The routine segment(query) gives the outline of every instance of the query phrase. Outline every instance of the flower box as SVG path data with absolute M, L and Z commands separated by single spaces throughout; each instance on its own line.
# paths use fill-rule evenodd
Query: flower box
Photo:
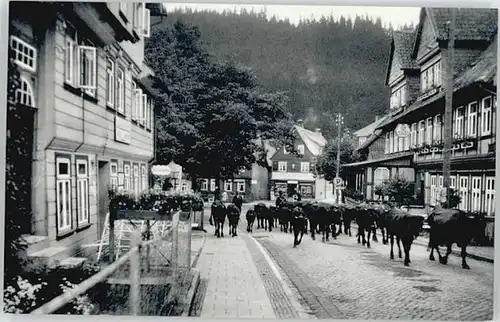
M 465 142 L 461 143 L 461 148 L 470 148 L 474 146 L 474 143 L 471 141 L 467 141 L 469 142 Z

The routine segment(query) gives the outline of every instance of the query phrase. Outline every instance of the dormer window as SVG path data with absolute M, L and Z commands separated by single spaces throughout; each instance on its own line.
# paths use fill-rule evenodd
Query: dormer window
M 394 91 L 391 95 L 390 108 L 393 109 L 397 109 L 407 104 L 407 90 L 406 85 L 403 85 L 403 86 Z
M 437 61 L 437 62 L 431 65 L 421 72 L 421 93 L 425 93 L 433 89 L 441 87 L 441 61 Z
M 300 155 L 304 155 L 305 148 L 303 144 L 299 144 L 301 145 L 298 145 L 297 150 Z

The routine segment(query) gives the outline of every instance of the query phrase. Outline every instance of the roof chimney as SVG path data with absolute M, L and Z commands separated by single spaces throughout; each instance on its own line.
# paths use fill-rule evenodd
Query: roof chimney
M 298 119 L 297 121 L 297 125 L 301 127 L 303 127 L 303 119 Z
M 321 129 L 320 128 L 316 128 L 316 133 L 321 133 Z
M 380 118 L 377 114 L 375 117 L 375 121 L 378 121 Z

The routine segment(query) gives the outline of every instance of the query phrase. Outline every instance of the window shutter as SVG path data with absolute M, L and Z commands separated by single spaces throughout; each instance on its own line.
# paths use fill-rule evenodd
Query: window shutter
M 277 171 L 278 169 L 278 161 L 273 161 L 273 166 L 272 167 L 273 171 Z

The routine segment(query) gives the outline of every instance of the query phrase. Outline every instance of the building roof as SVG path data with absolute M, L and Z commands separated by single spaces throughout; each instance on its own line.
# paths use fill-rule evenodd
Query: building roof
M 321 154 L 322 148 L 326 145 L 327 141 L 321 133 L 308 130 L 300 126 L 295 125 L 294 127 L 299 136 L 303 141 L 305 145 L 312 154 L 316 156 Z
M 380 129 L 377 129 L 355 150 L 362 150 L 366 148 L 372 144 L 377 138 L 379 138 L 382 132 Z
M 379 118 L 379 119 L 366 126 L 355 132 L 354 133 L 355 136 L 360 137 L 369 137 L 372 133 L 373 135 L 374 131 L 378 126 L 380 124 L 386 119 L 390 116 L 388 115 L 386 115 Z
M 418 69 L 419 67 L 418 65 L 412 57 L 413 44 L 415 36 L 415 32 L 409 31 L 393 31 L 394 50 L 399 53 L 401 61 L 401 69 Z
M 468 69 L 461 75 L 455 80 L 454 89 L 455 91 L 468 86 L 474 83 L 487 83 L 493 81 L 495 86 L 496 84 L 497 58 L 497 45 L 498 41 L 496 35 L 494 41 L 490 45 L 480 56 L 472 65 L 469 69 Z

